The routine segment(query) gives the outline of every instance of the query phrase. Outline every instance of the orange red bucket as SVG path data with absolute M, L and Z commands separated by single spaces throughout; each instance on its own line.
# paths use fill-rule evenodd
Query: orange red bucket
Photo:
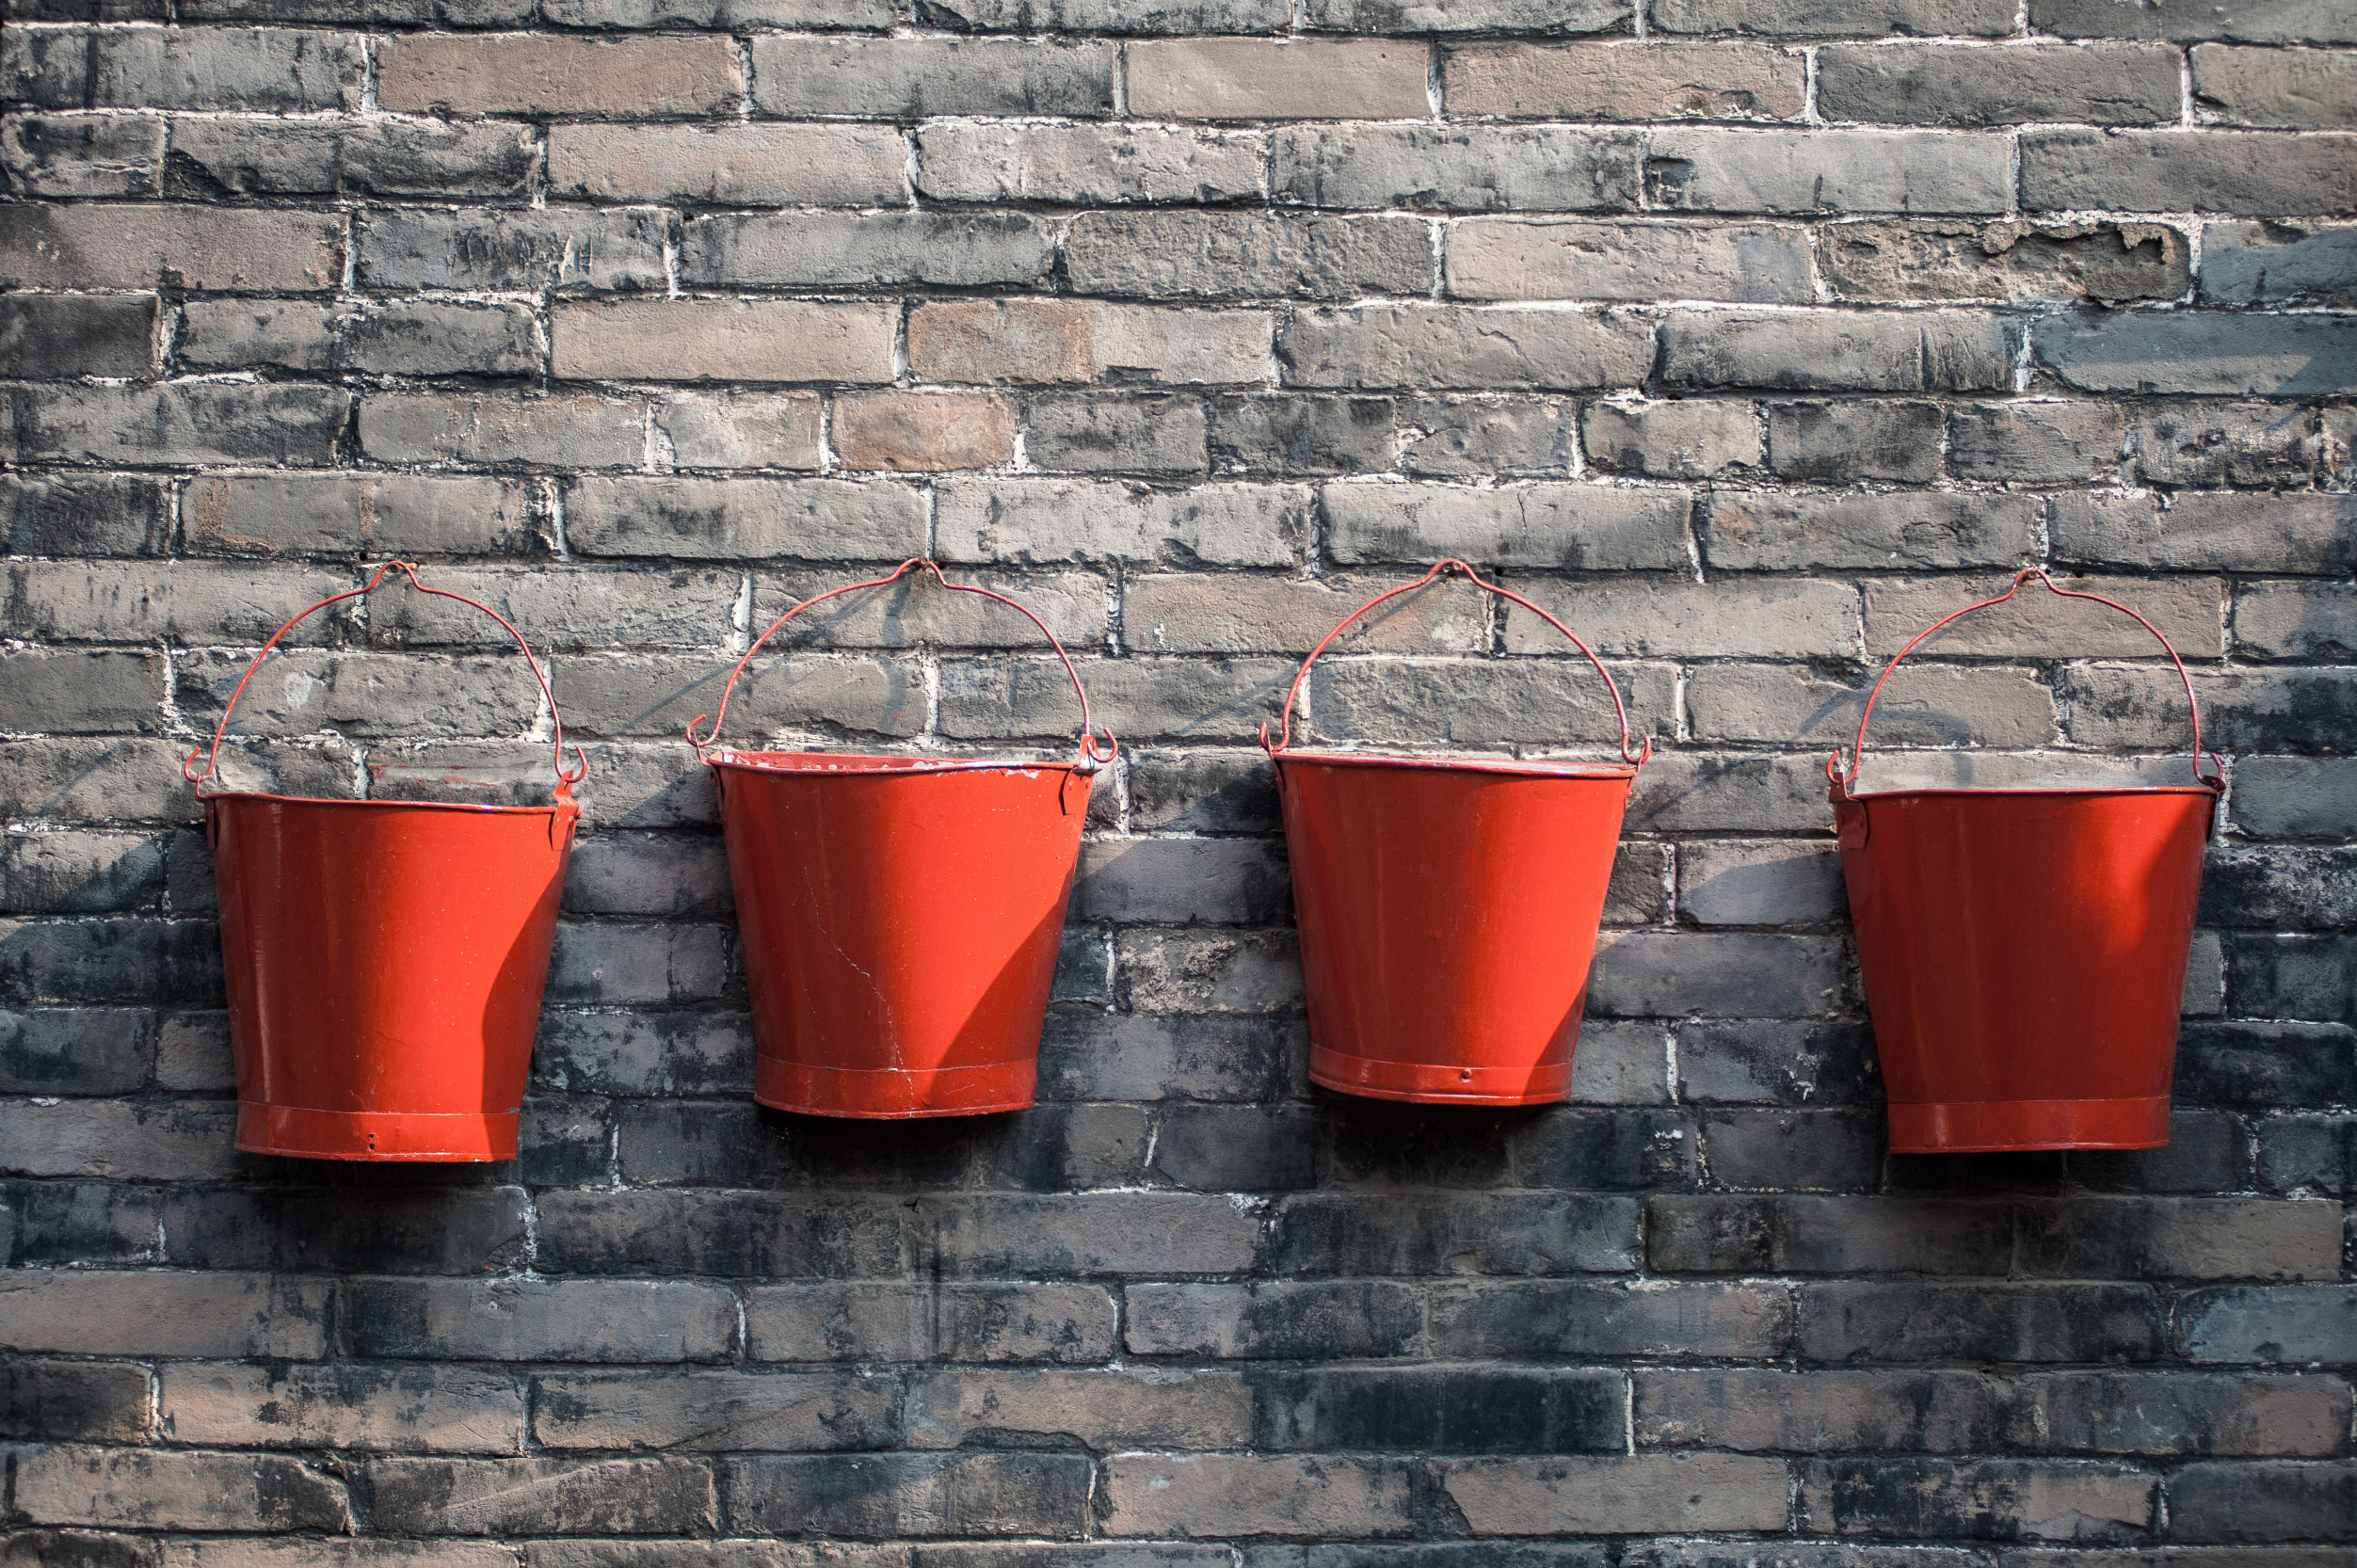
M 1033 1103 L 1039 1044 L 1095 773 L 1116 752 L 1110 731 L 1100 750 L 1085 694 L 1071 660 L 1040 618 L 1010 597 L 947 580 L 934 562 L 917 557 L 885 577 L 844 585 L 803 601 L 773 623 L 736 664 L 708 732 L 687 736 L 702 751 L 714 745 L 737 678 L 769 637 L 805 610 L 840 595 L 888 584 L 920 569 L 946 590 L 988 598 L 1026 615 L 1057 651 L 1080 698 L 1082 743 L 1076 762 L 1051 763 L 806 752 L 719 750 L 706 758 L 720 805 L 758 1046 L 755 1099 L 780 1110 L 837 1117 L 900 1118 L 973 1114 L 1019 1109 Z
M 2166 1144 L 2179 1015 L 2204 857 L 2223 777 L 2203 773 L 2200 719 L 2189 677 L 2169 640 L 2141 614 L 2102 596 L 2061 588 L 2034 568 L 2019 573 L 2006 594 L 1962 608 L 1926 629 L 1895 656 L 1869 694 L 1846 775 L 1836 753 L 1827 768 L 1860 964 L 1888 1099 L 1893 1152 L 2139 1148 Z M 2170 653 L 2191 709 L 2194 784 L 2038 789 L 1914 789 L 1858 793 L 1855 788 L 1872 702 L 1906 653 L 1959 617 L 2011 599 L 2033 577 L 2060 596 L 2100 603 L 2136 618 Z
M 579 811 L 569 788 L 586 769 L 565 773 L 561 725 L 545 677 L 513 625 L 479 601 L 422 584 L 412 564 L 388 562 L 361 587 L 318 601 L 274 632 L 231 696 L 201 774 L 191 750 L 183 774 L 199 786 L 213 776 L 236 701 L 276 643 L 313 611 L 372 592 L 397 568 L 416 590 L 481 609 L 517 638 L 556 724 L 557 781 L 552 805 L 540 808 L 304 798 L 230 791 L 201 796 L 215 865 L 239 1108 L 235 1146 L 248 1152 L 348 1160 L 485 1161 L 516 1157 L 520 1109 L 550 958 L 561 888 Z
M 1310 1080 L 1327 1089 L 1399 1101 L 1505 1105 L 1552 1102 L 1567 1096 L 1588 977 L 1628 792 L 1651 743 L 1634 751 L 1622 696 L 1598 657 L 1553 616 L 1456 560 L 1443 560 L 1419 580 L 1377 596 L 1337 625 L 1304 662 L 1287 695 L 1277 741 L 1261 740 L 1275 766 L 1293 889 L 1311 1035 Z M 1291 750 L 1291 709 L 1312 664 L 1347 627 L 1385 602 L 1453 572 L 1538 616 L 1575 643 L 1605 682 L 1619 718 L 1621 763 L 1605 764 Z

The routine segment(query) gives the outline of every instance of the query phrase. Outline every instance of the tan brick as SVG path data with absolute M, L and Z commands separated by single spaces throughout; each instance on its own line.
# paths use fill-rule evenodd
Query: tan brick
M 559 378 L 601 379 L 890 382 L 893 377 L 892 346 L 898 308 L 888 304 L 826 304 L 796 301 L 686 299 L 570 304 L 556 308 L 552 324 L 554 373 Z
M 1450 53 L 1444 66 L 1444 108 L 1450 116 L 1477 115 L 1519 119 L 1641 120 L 1683 119 L 1798 119 L 1803 112 L 1804 66 L 1801 57 L 1771 46 L 1749 43 L 1691 43 L 1582 42 L 1555 46 L 1521 43 L 1473 47 Z
M 1197 312 L 1078 301 L 1014 300 L 946 302 L 921 306 L 909 318 L 909 363 L 922 379 L 944 382 L 1083 382 L 1111 378 L 1175 384 L 1215 384 L 1262 381 L 1267 376 L 1273 323 L 1268 313 L 1249 311 Z
M 1372 594 L 1398 583 L 1346 577 L 1318 579 L 1185 573 L 1146 575 L 1132 580 L 1124 597 L 1123 636 L 1129 648 L 1154 653 L 1305 653 Z M 1336 645 L 1337 651 L 1475 652 L 1487 648 L 1486 617 L 1478 589 L 1445 583 L 1399 600 L 1359 621 Z
M 167 1366 L 159 1374 L 161 1417 L 167 1436 L 179 1443 L 261 1448 L 331 1448 L 401 1451 L 512 1453 L 521 1447 L 524 1416 L 521 1392 L 510 1378 L 495 1373 L 425 1365 L 381 1367 L 194 1364 Z
M 106 289 L 166 286 L 173 288 L 309 291 L 337 287 L 343 279 L 345 222 L 340 216 L 316 213 L 157 206 L 61 206 L 14 205 L 0 229 L 0 286 Z
M 884 392 L 850 395 L 836 400 L 831 439 L 838 456 L 849 468 L 906 472 L 932 472 L 989 467 L 1008 461 L 1012 456 L 1016 424 L 1014 406 L 1004 398 L 986 394 Z
M 1111 1536 L 1171 1537 L 1275 1534 L 1338 1537 L 1397 1537 L 1411 1532 L 1408 1473 L 1403 1462 L 1218 1454 L 1195 1456 L 1121 1454 L 1103 1462 L 1104 1532 Z
M 319 1531 L 348 1533 L 353 1524 L 343 1483 L 295 1459 L 247 1454 L 113 1449 L 61 1446 L 27 1453 L 16 1463 L 14 1499 L 17 1510 L 35 1523 L 221 1531 Z
M 1458 297 L 1487 300 L 1707 298 L 1766 303 L 1808 303 L 1814 299 L 1809 234 L 1803 229 L 1761 226 L 1476 219 L 1451 227 L 1447 246 L 1448 292 Z
M 1418 41 L 1300 41 L 1282 43 L 1254 40 L 1205 40 L 1132 44 L 1128 52 L 1129 112 L 1136 118 L 1194 120 L 1424 119 L 1431 113 L 1426 86 L 1428 47 Z
M 314 1358 L 325 1354 L 328 1286 L 319 1280 L 234 1272 L 111 1272 L 27 1271 L 0 1272 L 0 1345 L 18 1352 L 45 1351 L 68 1353 Z
M 734 41 L 728 38 L 634 38 L 617 40 L 538 35 L 470 35 L 422 34 L 389 37 L 379 48 L 378 106 L 390 110 L 491 113 L 622 114 L 710 113 L 731 102 L 743 88 Z
M 601 201 L 681 199 L 727 205 L 882 205 L 906 200 L 907 152 L 903 135 L 892 127 L 862 125 L 652 125 L 569 124 L 552 128 L 549 143 L 550 182 L 556 193 Z
M 1782 1531 L 1788 1520 L 1788 1472 L 1782 1461 L 1730 1454 L 1673 1457 L 1521 1458 L 1463 1461 L 1444 1465 L 1441 1483 L 1475 1535 L 1547 1535 L 1756 1530 Z

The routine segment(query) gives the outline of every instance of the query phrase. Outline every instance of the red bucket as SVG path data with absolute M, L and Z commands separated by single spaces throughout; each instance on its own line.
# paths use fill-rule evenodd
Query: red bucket
M 558 720 L 555 800 L 545 808 L 302 798 L 228 791 L 202 796 L 216 873 L 239 1110 L 235 1146 L 247 1152 L 349 1160 L 488 1161 L 516 1157 L 520 1111 L 578 809 L 564 769 Z M 556 717 L 546 680 L 514 625 L 476 600 L 423 584 L 410 563 L 390 562 L 360 588 L 321 600 L 282 626 L 264 647 L 225 706 L 203 773 L 191 751 L 183 771 L 196 784 L 213 776 L 232 710 L 272 647 L 304 617 L 328 605 L 374 591 L 396 567 L 417 590 L 482 609 L 515 636 Z
M 1039 1044 L 1095 772 L 1115 754 L 1112 737 L 1098 749 L 1086 697 L 1069 656 L 1035 615 L 1005 595 L 947 582 L 933 561 L 917 558 L 887 576 L 814 595 L 772 624 L 735 666 L 711 728 L 696 745 L 712 746 L 737 679 L 768 638 L 804 610 L 839 595 L 890 584 L 921 568 L 948 591 L 973 594 L 1013 606 L 1047 634 L 1080 695 L 1083 741 L 1077 763 L 1045 763 L 823 753 L 721 750 L 707 758 L 720 806 L 758 1044 L 755 1099 L 777 1109 L 835 1117 L 902 1118 L 975 1114 L 1020 1109 L 1033 1103 Z
M 2057 594 L 2109 606 L 2136 618 L 2167 648 L 2192 706 L 2194 691 L 2174 648 L 2151 622 L 2112 600 L 2060 587 L 2035 568 L 2020 572 L 2007 593 L 1944 616 L 1900 651 L 1870 692 L 1847 776 L 1836 753 L 1827 767 L 1863 979 L 1888 1098 L 1892 1151 L 1905 1153 L 2155 1147 L 2166 1144 L 2178 1023 L 2205 851 L 2223 777 L 2203 774 L 2198 707 L 2192 716 L 2195 784 L 2180 786 L 1854 792 L 1867 722 L 1883 684 L 1908 652 L 1963 615 L 2008 600 L 2033 576 Z
M 1359 1096 L 1409 1102 L 1506 1105 L 1557 1102 L 1567 1096 L 1594 950 L 1629 788 L 1651 745 L 1634 752 L 1618 687 L 1592 650 L 1551 615 L 1454 560 L 1443 560 L 1421 579 L 1379 596 L 1337 625 L 1305 661 L 1286 697 L 1278 741 L 1261 740 L 1275 765 L 1291 875 L 1311 1034 L 1310 1078 L 1317 1085 Z M 1289 751 L 1291 707 L 1312 664 L 1347 627 L 1387 600 L 1424 586 L 1451 570 L 1539 616 L 1576 644 L 1604 680 L 1621 722 L 1621 765 Z

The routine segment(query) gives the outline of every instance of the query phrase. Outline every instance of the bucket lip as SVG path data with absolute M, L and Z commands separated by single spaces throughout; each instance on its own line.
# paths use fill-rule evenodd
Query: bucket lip
M 1925 797 L 2089 797 L 2128 795 L 2143 796 L 2174 794 L 2198 797 L 2215 802 L 2218 792 L 2205 785 L 2157 784 L 2154 785 L 2021 786 L 1977 788 L 1948 786 L 1897 789 L 1852 792 L 1847 795 L 1847 803 L 1859 804 L 1874 800 Z
M 1058 760 L 1028 761 L 999 758 L 953 758 L 870 753 L 796 751 L 762 751 L 725 748 L 704 758 L 706 765 L 716 770 L 726 768 L 766 776 L 797 776 L 880 777 L 958 772 L 1089 773 L 1076 762 Z
M 1467 772 L 1535 777 L 1620 779 L 1634 779 L 1638 771 L 1637 765 L 1620 762 L 1591 762 L 1573 760 L 1540 760 L 1442 755 L 1307 751 L 1287 749 L 1274 754 L 1275 763 L 1299 762 L 1322 765 L 1402 768 L 1421 771 Z
M 300 806 L 386 810 L 418 810 L 527 816 L 548 816 L 564 809 L 564 803 L 553 801 L 544 806 L 519 806 L 486 803 L 361 799 L 294 796 L 256 791 L 217 791 L 200 795 L 200 803 L 209 808 L 216 802 L 258 802 L 287 806 Z

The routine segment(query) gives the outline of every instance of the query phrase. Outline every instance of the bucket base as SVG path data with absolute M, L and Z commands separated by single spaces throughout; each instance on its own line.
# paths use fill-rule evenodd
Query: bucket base
M 1371 1059 L 1326 1049 L 1312 1044 L 1308 1073 L 1310 1080 L 1319 1086 L 1361 1096 L 1414 1103 L 1506 1105 L 1553 1103 L 1568 1096 L 1571 1074 L 1569 1062 L 1514 1067 L 1470 1065 L 1458 1063 L 1423 1063 Z
M 240 1151 L 297 1158 L 379 1161 L 490 1162 L 517 1158 L 520 1113 L 350 1112 L 240 1101 L 235 1144 Z
M 2128 1149 L 2164 1146 L 2169 1141 L 2170 1097 L 2157 1097 L 1916 1103 L 1889 1105 L 1890 1148 L 1893 1153 L 1952 1153 L 2052 1149 Z
M 1030 1060 L 932 1070 L 830 1068 L 762 1056 L 758 1060 L 755 1099 L 763 1106 L 798 1113 L 843 1118 L 906 1119 L 986 1114 L 1028 1109 L 1034 1102 L 1037 1064 Z

